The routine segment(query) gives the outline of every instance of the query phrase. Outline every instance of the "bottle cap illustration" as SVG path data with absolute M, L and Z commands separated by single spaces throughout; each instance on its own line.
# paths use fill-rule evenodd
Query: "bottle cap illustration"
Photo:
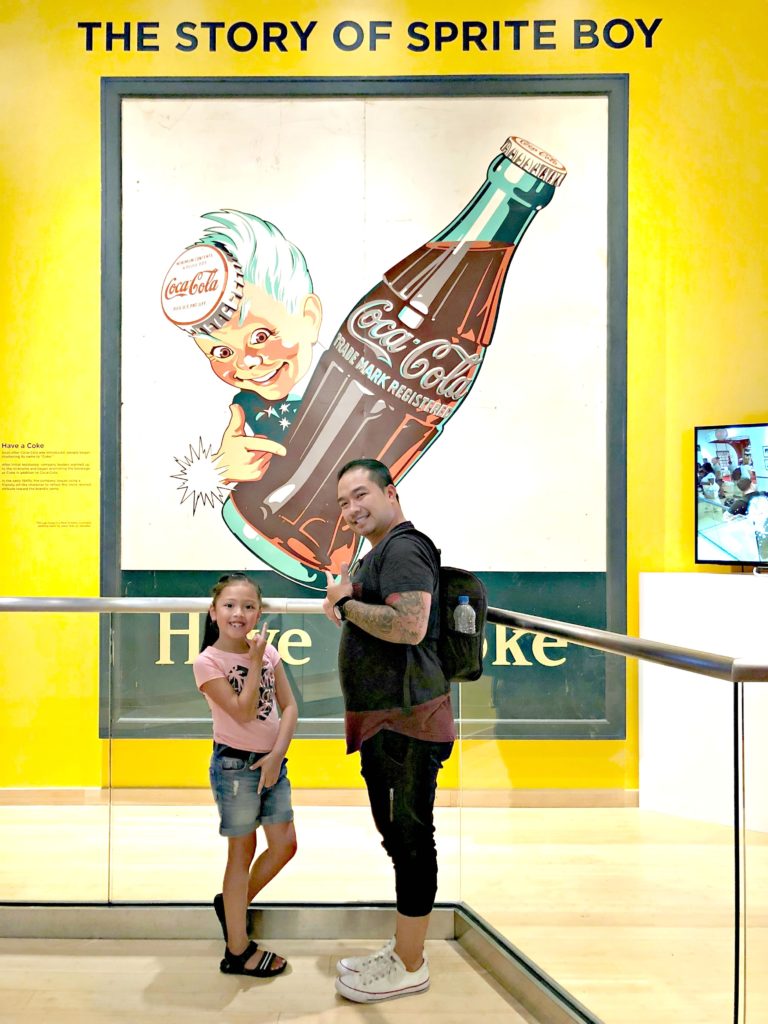
M 543 181 L 555 186 L 560 186 L 567 174 L 567 170 L 558 159 L 529 141 L 517 136 L 513 136 L 508 138 L 501 147 L 501 152 L 506 156 L 517 166 Z
M 240 265 L 223 246 L 199 243 L 188 247 L 174 260 L 163 281 L 161 299 L 163 313 L 175 325 L 189 332 L 208 332 L 222 327 L 229 321 L 239 304 L 243 294 L 243 274 Z

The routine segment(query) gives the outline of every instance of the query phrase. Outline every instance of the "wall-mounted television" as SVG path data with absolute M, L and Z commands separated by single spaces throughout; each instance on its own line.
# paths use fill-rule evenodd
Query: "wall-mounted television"
M 710 564 L 753 565 L 768 564 L 768 423 L 754 423 L 695 427 L 696 492 L 696 562 Z

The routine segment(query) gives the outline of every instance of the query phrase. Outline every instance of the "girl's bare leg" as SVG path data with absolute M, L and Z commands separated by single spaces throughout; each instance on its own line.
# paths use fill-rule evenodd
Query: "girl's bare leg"
M 246 926 L 246 913 L 249 900 L 248 892 L 250 867 L 256 850 L 256 832 L 240 837 L 228 837 L 228 854 L 223 883 L 223 895 L 228 937 L 227 946 L 231 953 L 240 954 L 246 949 L 249 943 Z M 246 963 L 246 968 L 255 968 L 261 959 L 263 952 L 257 951 Z M 277 969 L 281 966 L 283 958 L 277 957 L 274 963 Z
M 293 822 L 270 824 L 263 826 L 267 847 L 258 857 L 251 868 L 247 886 L 247 899 L 248 905 L 271 879 L 275 877 L 296 853 L 297 845 L 296 835 Z

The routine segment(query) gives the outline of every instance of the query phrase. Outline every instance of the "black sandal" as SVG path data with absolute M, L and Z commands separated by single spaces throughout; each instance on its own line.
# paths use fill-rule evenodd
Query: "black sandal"
M 244 965 L 259 949 L 258 944 L 252 940 L 244 952 L 240 954 L 234 954 L 226 946 L 224 958 L 220 964 L 220 971 L 226 974 L 243 975 L 251 977 L 266 978 L 277 976 L 284 971 L 288 962 L 283 958 L 283 964 L 275 969 L 270 969 L 272 965 L 278 958 L 276 954 L 262 949 L 262 955 L 256 967 L 248 968 Z
M 214 909 L 222 930 L 225 943 L 228 939 L 228 937 L 224 905 L 223 893 L 219 893 L 214 897 L 213 904 Z
M 213 904 L 215 912 L 220 924 L 225 942 L 228 940 L 228 936 L 224 906 L 223 893 L 219 893 L 214 897 Z M 249 908 L 246 913 L 246 929 L 249 937 L 254 927 L 254 919 L 255 911 Z

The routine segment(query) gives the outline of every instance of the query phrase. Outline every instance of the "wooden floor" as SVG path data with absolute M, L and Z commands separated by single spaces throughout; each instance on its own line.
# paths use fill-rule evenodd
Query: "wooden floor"
M 732 1021 L 733 956 L 733 855 L 731 831 L 727 827 L 690 822 L 632 808 L 443 808 L 435 811 L 441 866 L 438 900 L 465 902 L 607 1024 L 727 1024 Z M 333 964 L 341 953 L 362 943 L 279 941 L 280 951 L 291 957 L 291 974 L 267 983 L 242 982 L 218 975 L 221 944 L 210 940 L 149 941 L 15 940 L 0 940 L 0 1021 L 36 1022 L 181 1021 L 287 1022 L 352 1020 L 415 1021 L 439 1015 L 442 1024 L 523 1020 L 509 996 L 452 942 L 430 943 L 433 985 L 426 995 L 360 1008 L 342 1001 L 333 991 Z M 107 901 L 206 902 L 219 890 L 225 843 L 217 834 L 215 812 L 208 804 L 156 803 L 0 806 L 0 900 L 98 902 Z M 300 853 L 264 893 L 266 902 L 350 902 L 392 899 L 391 870 L 364 807 L 298 806 L 295 811 Z M 768 835 L 752 833 L 747 846 L 747 1024 L 767 1024 L 768 1003 Z
M 334 992 L 335 961 L 346 952 L 365 951 L 361 943 L 287 940 L 271 944 L 289 959 L 289 967 L 281 977 L 267 981 L 228 977 L 217 971 L 223 945 L 211 940 L 158 941 L 154 940 L 0 940 L 0 1021 L 29 1024 L 135 1024 L 140 1021 L 188 1024 L 289 1024 L 375 1022 L 379 1024 L 418 1024 L 427 1020 L 448 1024 L 522 1024 L 531 1019 L 517 1012 L 514 1001 L 491 976 L 479 970 L 455 942 L 428 942 L 431 988 L 417 996 L 364 1007 L 350 1003 Z

